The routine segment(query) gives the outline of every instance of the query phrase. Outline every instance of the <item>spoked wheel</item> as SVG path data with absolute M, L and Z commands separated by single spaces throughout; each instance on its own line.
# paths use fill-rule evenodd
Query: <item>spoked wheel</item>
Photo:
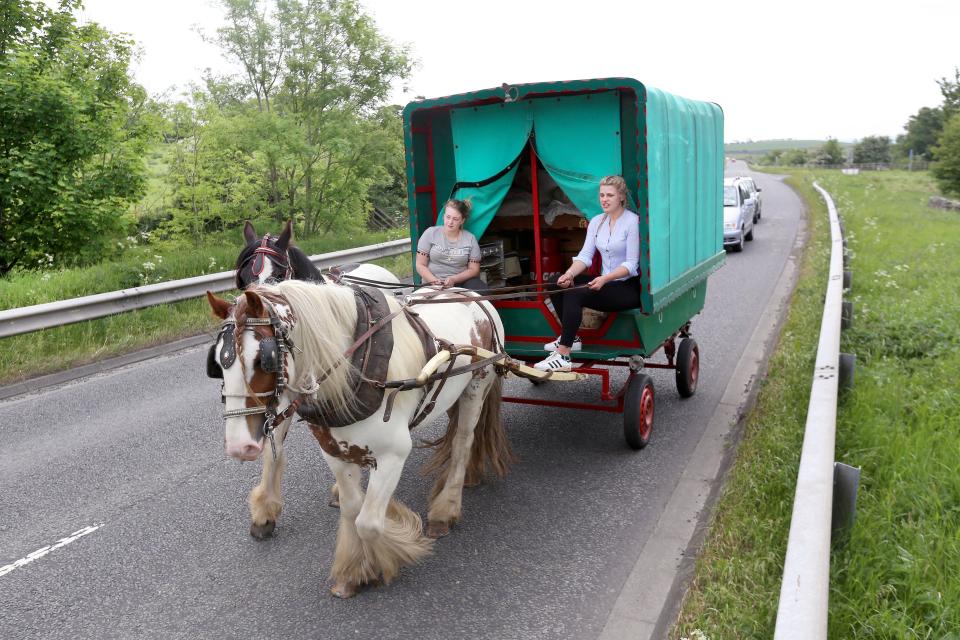
M 640 373 L 633 376 L 629 383 L 624 402 L 623 422 L 625 440 L 630 447 L 636 450 L 644 448 L 648 443 L 652 431 L 654 415 L 654 389 L 652 381 L 648 375 Z
M 684 338 L 679 345 L 676 356 L 676 384 L 680 397 L 688 398 L 695 394 L 699 376 L 699 350 L 696 341 L 692 338 Z

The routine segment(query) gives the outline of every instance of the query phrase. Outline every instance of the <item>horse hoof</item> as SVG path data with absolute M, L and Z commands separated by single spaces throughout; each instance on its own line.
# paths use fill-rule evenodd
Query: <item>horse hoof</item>
M 274 532 L 276 524 L 275 521 L 269 520 L 264 523 L 259 525 L 254 523 L 251 524 L 250 531 L 251 536 L 260 540 L 268 538 L 272 536 Z
M 445 522 L 440 522 L 430 521 L 428 525 L 426 533 L 427 537 L 435 539 L 446 536 L 450 533 L 450 525 Z
M 333 596 L 338 598 L 345 599 L 353 597 L 357 594 L 358 590 L 357 585 L 346 581 L 336 583 L 331 587 L 330 591 Z
M 335 508 L 339 509 L 340 507 L 340 503 L 338 498 L 337 497 L 333 497 L 329 502 L 329 506 Z

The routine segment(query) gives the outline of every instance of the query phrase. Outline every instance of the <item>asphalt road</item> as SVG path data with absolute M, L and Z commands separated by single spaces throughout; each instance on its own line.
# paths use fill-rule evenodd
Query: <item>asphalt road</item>
M 465 492 L 463 519 L 422 565 L 404 571 L 394 583 L 343 602 L 328 596 L 328 578 L 338 513 L 325 504 L 332 478 L 310 433 L 300 426 L 288 437 L 289 467 L 284 481 L 286 505 L 274 538 L 263 542 L 250 538 L 246 495 L 259 479 L 259 463 L 240 463 L 225 458 L 217 381 L 205 378 L 205 348 L 194 348 L 0 402 L 0 638 L 438 638 L 593 638 L 627 623 L 610 616 L 653 533 L 663 530 L 661 517 L 719 402 L 788 261 L 802 217 L 799 198 L 775 178 L 759 174 L 764 216 L 743 253 L 728 255 L 726 265 L 710 278 L 706 308 L 692 323 L 702 356 L 698 394 L 684 401 L 677 395 L 672 372 L 652 370 L 658 400 L 652 443 L 640 453 L 628 449 L 622 440 L 620 415 L 505 404 L 505 420 L 519 463 L 507 478 Z M 512 379 L 506 393 L 593 400 L 599 390 L 596 382 L 534 386 Z M 414 451 L 398 489 L 399 498 L 424 515 L 430 481 L 417 473 L 425 453 Z M 655 620 L 660 606 L 637 600 L 635 611 Z M 417 433 L 426 438 L 437 433 L 436 427 Z M 740 162 L 727 171 L 747 171 Z

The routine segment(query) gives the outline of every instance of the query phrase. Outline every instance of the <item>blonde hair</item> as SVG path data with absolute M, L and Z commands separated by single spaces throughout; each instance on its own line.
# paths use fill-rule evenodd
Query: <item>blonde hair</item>
M 624 178 L 618 175 L 610 175 L 601 179 L 599 187 L 608 186 L 614 187 L 621 197 L 621 205 L 626 207 L 627 201 L 627 184 Z
M 444 205 L 444 211 L 447 207 L 452 208 L 462 216 L 464 222 L 466 221 L 472 209 L 472 203 L 469 198 L 462 200 L 450 198 Z

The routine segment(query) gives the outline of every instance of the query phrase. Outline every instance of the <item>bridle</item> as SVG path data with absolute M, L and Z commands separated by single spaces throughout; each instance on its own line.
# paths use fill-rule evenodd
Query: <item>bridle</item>
M 269 398 L 266 402 L 255 406 L 223 411 L 223 420 L 230 418 L 264 414 L 264 422 L 260 429 L 261 437 L 270 438 L 274 458 L 277 458 L 273 431 L 296 412 L 303 400 L 301 392 L 281 413 L 277 411 L 281 397 L 289 386 L 286 361 L 288 353 L 291 357 L 294 346 L 287 330 L 268 301 L 263 300 L 269 318 L 247 317 L 244 324 L 244 331 L 252 331 L 257 336 L 261 370 L 276 377 L 273 391 L 259 392 L 251 390 L 245 394 L 227 394 L 222 387 L 221 400 L 225 405 L 226 397 L 258 398 Z M 235 320 L 229 319 L 223 322 L 215 342 L 208 353 L 207 372 L 209 377 L 223 379 L 223 368 L 230 368 L 236 359 L 237 341 Z M 216 361 L 214 350 L 222 338 L 223 344 L 220 354 L 220 365 Z M 272 328 L 272 336 L 257 328 L 262 326 Z
M 276 242 L 277 238 L 265 233 L 259 245 L 250 256 L 245 259 L 237 269 L 238 275 L 252 260 L 251 270 L 254 280 L 258 280 L 266 265 L 266 258 L 270 258 L 278 268 L 283 269 L 284 273 L 282 278 L 275 275 L 274 279 L 278 281 L 290 279 L 293 275 L 293 271 L 288 250 L 282 253 L 270 246 L 270 242 Z

